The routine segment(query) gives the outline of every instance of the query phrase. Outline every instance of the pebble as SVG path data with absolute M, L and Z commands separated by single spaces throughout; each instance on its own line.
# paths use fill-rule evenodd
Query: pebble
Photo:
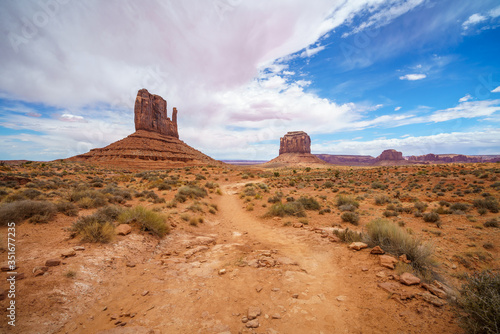
M 254 319 L 252 320 L 251 320 L 246 323 L 246 327 L 249 328 L 258 328 L 260 324 L 259 323 L 258 319 Z

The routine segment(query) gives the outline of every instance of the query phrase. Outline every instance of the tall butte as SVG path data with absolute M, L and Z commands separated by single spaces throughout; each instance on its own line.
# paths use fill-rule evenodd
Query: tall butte
M 287 132 L 284 136 L 280 138 L 280 143 L 279 156 L 263 165 L 266 165 L 272 167 L 278 167 L 281 165 L 291 165 L 295 164 L 300 165 L 323 164 L 327 164 L 326 162 L 311 154 L 311 140 L 308 134 L 303 131 L 293 131 L 291 132 Z
M 87 153 L 72 157 L 66 160 L 73 161 L 81 161 L 101 165 L 140 169 L 161 169 L 184 166 L 211 164 L 219 164 L 221 163 L 191 147 L 179 139 L 177 120 L 177 109 L 173 107 L 172 120 L 167 116 L 167 101 L 158 95 L 151 94 L 145 89 L 140 89 L 137 95 L 134 108 L 134 119 L 136 132 L 103 148 L 92 149 Z

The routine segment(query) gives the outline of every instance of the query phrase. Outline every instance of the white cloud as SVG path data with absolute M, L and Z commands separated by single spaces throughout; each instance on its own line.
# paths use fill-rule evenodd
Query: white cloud
M 488 14 L 490 17 L 495 18 L 500 16 L 500 6 L 497 7 L 489 11 Z
M 425 74 L 406 74 L 408 75 L 400 76 L 399 79 L 402 80 L 407 80 L 412 81 L 419 80 L 423 79 L 427 77 Z
M 325 46 L 316 46 L 318 47 L 309 48 L 305 48 L 307 49 L 303 51 L 300 56 L 305 58 L 306 57 L 311 57 L 317 53 L 325 49 Z
M 497 87 L 490 92 L 494 93 L 500 93 L 500 86 Z
M 465 96 L 459 99 L 459 102 L 465 102 L 470 100 L 471 98 L 472 100 L 472 96 L 470 94 L 466 94 Z
M 396 106 L 398 107 L 395 107 L 394 111 L 399 111 L 401 108 L 401 106 Z
M 462 24 L 462 25 L 464 29 L 469 29 L 469 27 L 477 24 L 486 20 L 487 20 L 487 17 L 484 16 L 477 13 L 472 15 Z

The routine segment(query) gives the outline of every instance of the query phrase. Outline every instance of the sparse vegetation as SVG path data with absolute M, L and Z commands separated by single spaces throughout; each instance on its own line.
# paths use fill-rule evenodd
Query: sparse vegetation
M 268 210 L 266 216 L 271 217 L 276 216 L 283 217 L 288 216 L 305 217 L 306 215 L 303 205 L 299 202 L 296 201 L 292 202 L 283 203 L 279 202 L 272 205 Z
M 347 211 L 349 212 L 345 212 L 341 215 L 341 219 L 345 222 L 346 222 L 350 223 L 354 225 L 358 225 L 359 223 L 359 215 L 353 212 L 351 212 Z
M 127 209 L 118 216 L 118 220 L 120 223 L 133 224 L 138 224 L 141 229 L 145 231 L 148 231 L 160 237 L 162 237 L 170 232 L 169 226 L 165 223 L 165 219 L 162 215 L 155 212 L 147 209 L 141 206 L 137 206 L 132 208 Z
M 82 241 L 87 242 L 102 243 L 106 243 L 112 240 L 115 234 L 115 228 L 113 224 L 107 220 L 105 216 L 97 214 L 92 215 L 84 216 L 75 221 L 71 227 L 72 235 L 81 237 Z
M 53 203 L 45 201 L 23 200 L 9 203 L 4 203 L 0 205 L 0 226 L 6 226 L 10 222 L 19 223 L 26 219 L 32 219 L 32 223 L 46 223 L 52 219 L 57 211 L 56 207 Z

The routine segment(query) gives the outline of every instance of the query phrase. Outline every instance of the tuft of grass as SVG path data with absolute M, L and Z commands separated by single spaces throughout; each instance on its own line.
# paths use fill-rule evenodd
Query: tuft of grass
M 321 205 L 318 202 L 318 201 L 311 197 L 305 197 L 303 196 L 298 199 L 299 204 L 300 202 L 304 208 L 304 209 L 309 210 L 319 210 L 321 209 Z
M 185 202 L 188 198 L 193 199 L 203 198 L 203 197 L 207 196 L 207 192 L 206 189 L 198 187 L 199 186 L 193 185 L 188 185 L 180 188 L 175 196 L 175 200 L 179 202 Z
M 47 222 L 54 217 L 56 211 L 56 207 L 53 203 L 45 201 L 23 200 L 0 205 L 0 226 L 6 226 L 10 222 L 18 223 L 24 220 L 37 216 L 33 222 Z
M 459 316 L 462 327 L 469 333 L 500 333 L 500 274 L 489 271 L 483 271 L 465 275 L 466 283 L 461 286 L 461 296 L 458 300 L 458 304 L 463 312 Z
M 487 196 L 489 197 L 477 199 L 473 201 L 473 205 L 479 210 L 480 209 L 486 209 L 493 213 L 498 213 L 500 210 L 500 205 L 497 199 L 491 196 Z
M 56 202 L 56 207 L 57 211 L 66 215 L 67 216 L 75 217 L 78 216 L 78 207 L 73 203 L 66 201 L 62 201 L 57 203 Z
M 69 270 L 65 272 L 64 276 L 68 278 L 72 278 L 76 277 L 76 273 L 77 275 L 76 271 L 73 270 Z
M 299 202 L 295 201 L 293 202 L 282 203 L 280 202 L 276 203 L 271 206 L 265 216 L 269 217 L 280 216 L 278 217 L 292 216 L 301 217 L 305 217 L 306 215 L 303 205 Z
M 497 220 L 496 219 L 493 219 L 489 220 L 483 223 L 484 227 L 491 227 L 498 228 L 499 226 L 499 224 Z
M 93 208 L 97 208 L 105 205 L 107 201 L 105 195 L 97 190 L 91 189 L 76 189 L 70 194 L 69 199 L 70 202 L 75 202 L 82 208 L 86 209 Z
M 339 207 L 343 206 L 344 205 L 351 205 L 358 209 L 359 205 L 359 202 L 358 202 L 353 198 L 349 196 L 339 195 L 336 200 L 336 206 Z
M 134 223 L 138 224 L 142 230 L 150 232 L 160 237 L 162 237 L 170 232 L 170 228 L 165 222 L 165 218 L 160 214 L 153 211 L 147 209 L 141 206 L 137 206 L 132 208 L 127 209 L 118 216 L 118 222 L 128 224 Z
M 348 229 L 350 228 L 347 228 L 343 230 L 334 230 L 333 233 L 334 234 L 339 237 L 341 241 L 349 243 L 354 242 L 362 241 L 363 239 L 363 234 L 359 232 L 351 230 Z
M 372 247 L 378 245 L 387 252 L 399 256 L 405 254 L 410 261 L 413 268 L 425 277 L 432 264 L 431 255 L 432 257 L 433 250 L 430 244 L 423 243 L 421 239 L 415 237 L 398 226 L 383 219 L 376 219 L 367 224 L 366 242 Z
M 415 202 L 414 205 L 414 207 L 418 210 L 416 211 L 423 212 L 427 209 L 428 206 L 427 203 L 420 202 Z
M 342 213 L 341 218 L 344 222 L 348 222 L 354 225 L 358 225 L 359 223 L 359 215 L 354 212 L 347 211 L 347 212 Z
M 440 220 L 440 217 L 438 213 L 434 212 L 429 212 L 431 213 L 427 213 L 423 214 L 423 220 L 426 222 L 436 223 L 437 222 Z
M 387 196 L 385 195 L 375 196 L 375 204 L 378 205 L 382 205 L 386 204 L 390 202 L 390 198 Z
M 84 242 L 106 243 L 112 240 L 115 234 L 115 228 L 113 224 L 105 220 L 103 216 L 96 214 L 81 217 L 72 224 L 71 230 L 74 236 L 79 235 Z

